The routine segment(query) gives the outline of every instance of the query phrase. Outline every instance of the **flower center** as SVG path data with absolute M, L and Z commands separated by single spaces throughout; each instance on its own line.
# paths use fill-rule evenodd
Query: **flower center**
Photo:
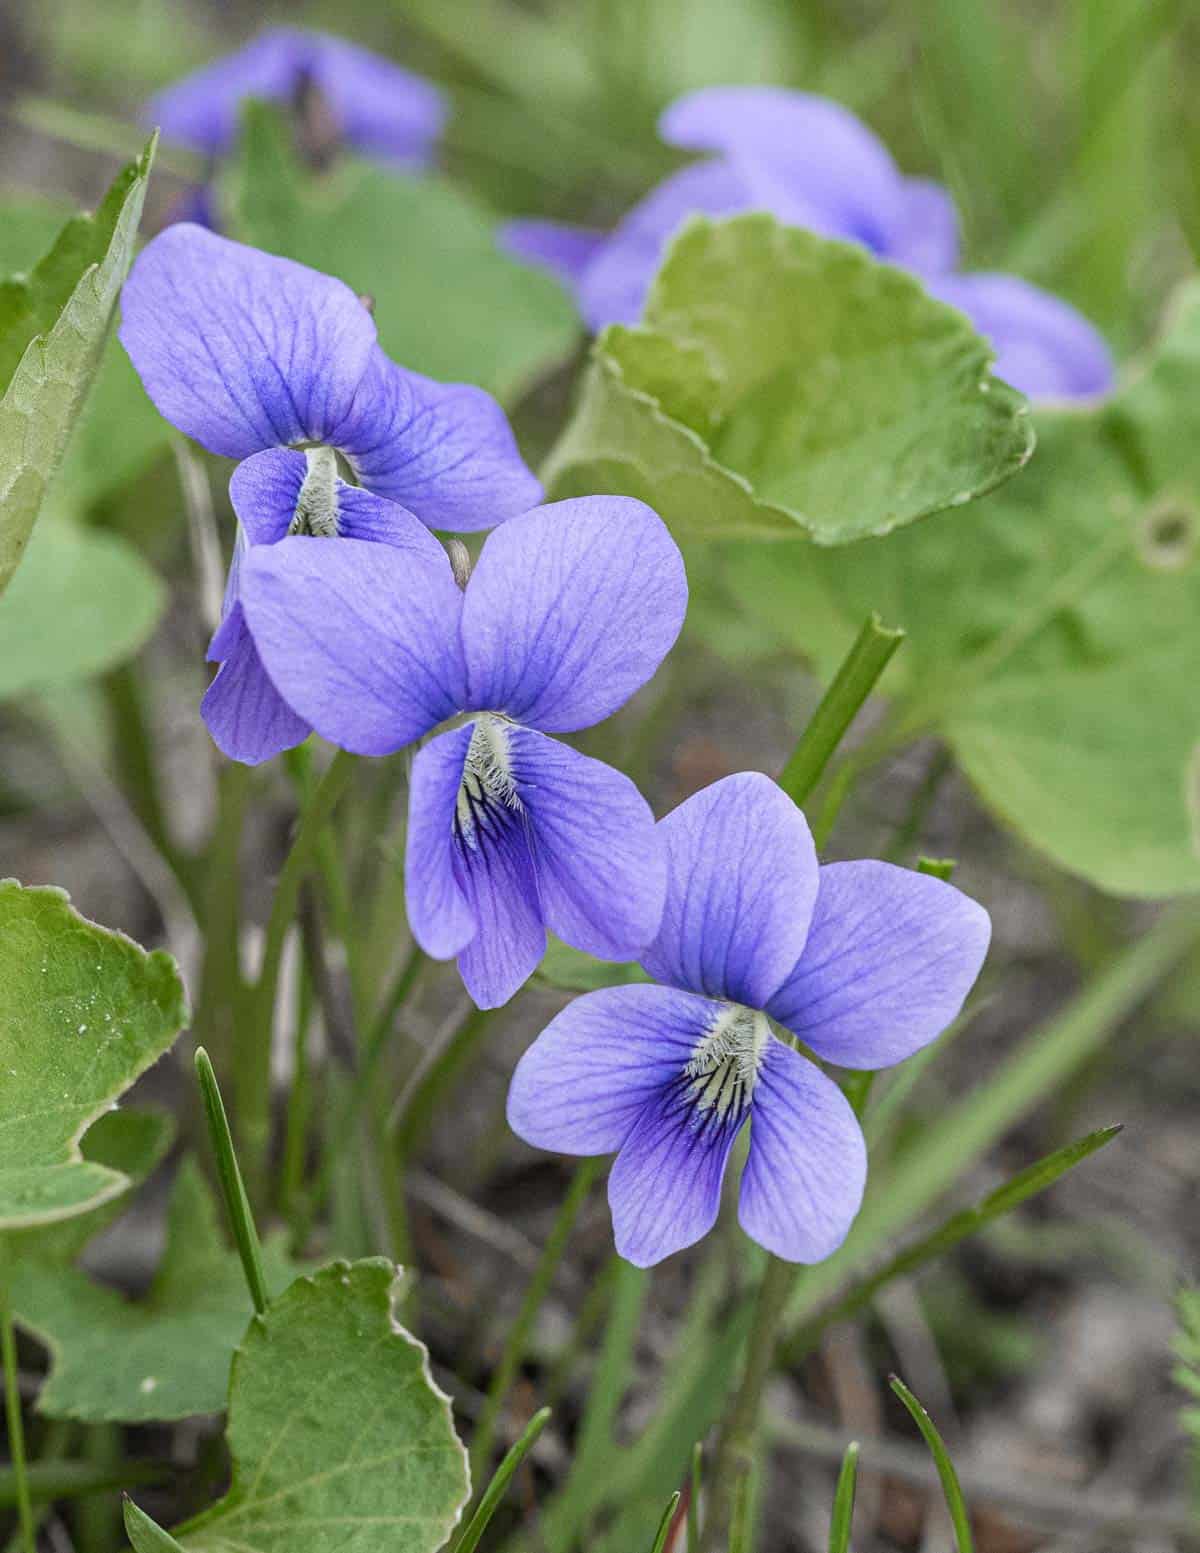
M 492 713 L 482 713 L 474 721 L 456 804 L 455 827 L 460 840 L 474 851 L 479 846 L 480 834 L 494 828 L 497 808 L 520 813 L 522 806 L 515 787 L 506 721 Z
M 702 1125 L 712 1119 L 721 1124 L 731 1124 L 740 1119 L 750 1105 L 767 1043 L 772 1038 L 765 1013 L 737 1004 L 726 1004 L 714 1023 L 697 1044 L 684 1070 L 687 1097 L 695 1108 L 696 1125 Z
M 331 447 L 320 446 L 305 449 L 307 470 L 298 495 L 294 512 L 287 535 L 306 535 L 316 537 L 336 537 L 338 533 L 338 470 L 336 453 Z

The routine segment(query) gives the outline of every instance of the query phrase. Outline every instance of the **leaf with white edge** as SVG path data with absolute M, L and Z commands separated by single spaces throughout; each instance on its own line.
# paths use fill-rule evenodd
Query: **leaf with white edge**
M 449 1401 L 431 1380 L 426 1349 L 395 1322 L 391 1308 L 396 1269 L 382 1258 L 350 1263 L 338 1262 L 294 1283 L 262 1316 L 253 1319 L 232 1366 L 227 1437 L 233 1460 L 232 1486 L 223 1500 L 173 1534 L 190 1553 L 408 1553 L 432 1553 L 443 1547 L 470 1494 L 467 1456 L 454 1431 Z
M 164 1159 L 175 1135 L 175 1122 L 169 1112 L 131 1107 L 109 1112 L 98 1119 L 82 1139 L 81 1148 L 84 1158 L 126 1176 L 132 1188 L 140 1185 Z M 9 1232 L 7 1242 L 15 1262 L 36 1258 L 44 1262 L 71 1263 L 91 1240 L 125 1211 L 125 1198 L 114 1198 L 87 1212 L 49 1225 Z
M 579 328 L 575 307 L 556 279 L 505 254 L 497 243 L 497 221 L 463 191 L 434 176 L 402 176 L 372 164 L 347 162 L 318 180 L 297 162 L 277 112 L 254 104 L 247 111 L 239 160 L 229 175 L 232 236 L 339 277 L 359 293 L 371 295 L 381 346 L 396 362 L 440 380 L 475 383 L 510 403 L 577 348 Z
M 188 1019 L 186 1001 L 175 961 L 162 950 L 149 954 L 124 936 L 91 923 L 74 911 L 64 891 L 49 887 L 26 888 L 9 879 L 0 883 L 0 1230 L 18 1229 L 65 1219 L 96 1207 L 123 1192 L 131 1182 L 124 1172 L 83 1156 L 79 1142 L 91 1124 L 109 1109 L 136 1078 L 169 1048 Z
M 67 223 L 51 250 L 32 272 L 0 283 L 0 593 L 5 588 L 23 553 L 51 479 L 62 460 L 71 430 L 100 362 L 119 291 L 130 265 L 155 145 L 153 138 L 140 158 L 120 173 L 94 216 L 79 215 Z
M 1183 288 L 1168 331 L 1144 372 L 1101 406 L 1038 412 L 1039 453 L 1024 476 L 976 507 L 968 529 L 944 515 L 887 540 L 832 552 L 745 545 L 713 559 L 746 608 L 770 611 L 784 641 L 814 657 L 822 673 L 832 672 L 857 621 L 872 607 L 905 626 L 909 643 L 883 683 L 897 701 L 894 727 L 899 736 L 933 731 L 945 737 L 985 802 L 1020 835 L 1063 867 L 1118 896 L 1155 897 L 1200 890 L 1189 785 L 1200 725 L 1200 283 Z
M 165 1250 L 155 1278 L 145 1297 L 134 1302 L 77 1270 L 35 1257 L 24 1258 L 10 1273 L 10 1298 L 18 1322 L 42 1341 L 52 1355 L 49 1373 L 38 1398 L 38 1410 L 47 1416 L 89 1422 L 141 1423 L 218 1412 L 225 1406 L 230 1362 L 253 1308 L 238 1257 L 222 1238 L 217 1205 L 195 1162 L 187 1159 L 178 1174 L 170 1202 Z M 264 1268 L 269 1290 L 285 1289 L 299 1269 L 286 1258 L 281 1238 L 264 1244 Z
M 165 607 L 166 591 L 161 581 L 130 544 L 118 536 L 47 515 L 38 526 L 20 570 L 0 602 L 0 698 L 72 684 L 106 670 L 133 656 L 149 639 Z
M 672 244 L 638 327 L 609 326 L 596 342 L 577 411 L 550 456 L 544 478 L 555 498 L 608 490 L 641 498 L 656 508 L 678 537 L 806 537 L 826 547 L 884 533 L 942 509 L 961 506 L 1006 480 L 1026 462 L 1034 445 L 1025 400 L 988 372 L 994 354 L 961 314 L 932 299 L 912 275 L 874 261 L 864 250 L 753 214 L 720 222 L 694 218 Z

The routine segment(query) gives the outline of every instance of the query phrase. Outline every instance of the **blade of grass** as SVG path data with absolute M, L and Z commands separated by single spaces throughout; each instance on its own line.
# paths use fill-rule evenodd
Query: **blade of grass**
M 838 1478 L 832 1515 L 829 1542 L 829 1553 L 849 1553 L 851 1532 L 856 1490 L 859 1444 L 853 1440 L 846 1448 Z
M 256 1313 L 262 1316 L 267 1308 L 268 1300 L 260 1245 L 249 1202 L 235 1152 L 219 1087 L 207 1052 L 201 1046 L 195 1053 L 195 1066 L 202 1093 L 205 1113 L 216 1160 L 218 1177 L 231 1228 Z
M 681 1499 L 681 1495 L 678 1490 L 673 1493 L 664 1511 L 653 1545 L 651 1553 L 664 1553 L 668 1536 Z
M 14 1496 L 16 1503 L 24 1553 L 36 1553 L 36 1536 L 25 1448 L 22 1408 L 19 1386 L 16 1343 L 11 1306 L 9 1301 L 7 1269 L 0 1260 L 0 1361 L 3 1367 L 8 1448 L 11 1459 Z M 0 1245 L 0 1259 L 7 1259 L 7 1248 Z
M 546 1406 L 535 1414 L 518 1440 L 507 1453 L 488 1485 L 471 1519 L 455 1547 L 454 1553 L 472 1553 L 490 1522 L 512 1478 L 540 1435 L 551 1415 L 551 1410 Z
M 897 1376 L 889 1377 L 890 1387 L 910 1413 L 924 1438 L 934 1460 L 954 1529 L 957 1553 L 973 1553 L 973 1541 L 968 1514 L 956 1473 L 943 1441 L 925 1408 Z
M 575 1171 L 524 1297 L 518 1314 L 509 1331 L 500 1360 L 495 1369 L 471 1443 L 471 1462 L 473 1475 L 482 1475 L 491 1459 L 497 1428 L 514 1381 L 525 1356 L 533 1324 L 550 1288 L 579 1214 L 603 1166 L 601 1158 L 589 1158 L 582 1161 Z
M 1122 954 L 1051 1019 L 1034 1029 L 996 1073 L 941 1116 L 936 1127 L 927 1128 L 923 1139 L 899 1159 L 887 1177 L 869 1197 L 843 1248 L 825 1263 L 809 1269 L 789 1308 L 789 1320 L 797 1324 L 812 1313 L 889 1239 L 903 1232 L 1012 1126 L 1039 1103 L 1110 1037 L 1113 1030 L 1151 993 L 1165 974 L 1200 938 L 1200 922 L 1193 907 L 1166 911 L 1146 934 Z
M 786 1343 L 786 1353 L 791 1363 L 810 1350 L 821 1332 L 831 1324 L 848 1319 L 869 1304 L 878 1292 L 898 1277 L 906 1276 L 1051 1186 L 1074 1167 L 1112 1141 L 1122 1130 L 1120 1123 L 1096 1131 L 1027 1167 L 976 1205 L 953 1214 L 935 1230 L 893 1257 L 878 1271 L 854 1285 L 815 1319 L 804 1324 Z

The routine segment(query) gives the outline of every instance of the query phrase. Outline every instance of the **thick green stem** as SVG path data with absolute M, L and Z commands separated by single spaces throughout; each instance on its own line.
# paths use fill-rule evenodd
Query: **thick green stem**
M 779 779 L 779 784 L 798 806 L 803 806 L 819 782 L 831 757 L 904 638 L 904 631 L 884 626 L 876 613 L 864 623 L 856 640 L 801 736 Z
M 7 1266 L 0 1260 L 0 1359 L 3 1365 L 8 1444 L 15 1484 L 18 1515 L 24 1553 L 36 1553 L 36 1537 L 25 1449 L 15 1335 L 7 1285 Z M 0 1258 L 7 1259 L 7 1248 L 0 1247 Z
M 471 1462 L 473 1477 L 481 1479 L 491 1460 L 497 1428 L 513 1384 L 525 1355 L 534 1321 L 549 1290 L 580 1212 L 599 1174 L 602 1161 L 589 1157 L 577 1167 L 525 1294 L 520 1310 L 510 1330 L 502 1353 L 491 1380 L 486 1399 L 471 1442 Z
M 772 1255 L 760 1286 L 747 1345 L 745 1366 L 741 1381 L 719 1432 L 711 1477 L 712 1487 L 701 1538 L 701 1553 L 722 1553 L 727 1544 L 734 1508 L 753 1467 L 759 1414 L 763 1392 L 774 1362 L 778 1329 L 799 1270 L 796 1266 Z
M 340 749 L 306 800 L 293 844 L 278 879 L 267 927 L 261 971 L 250 998 L 245 1029 L 239 1033 L 237 1084 L 239 1132 L 252 1201 L 262 1203 L 266 1194 L 266 1172 L 270 1133 L 270 1081 L 272 1035 L 280 969 L 287 933 L 296 915 L 301 884 L 314 861 L 321 833 L 331 816 L 353 770 L 355 757 Z

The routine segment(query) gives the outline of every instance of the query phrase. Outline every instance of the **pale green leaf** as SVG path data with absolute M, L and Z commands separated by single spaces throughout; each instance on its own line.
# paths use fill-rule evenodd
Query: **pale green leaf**
M 647 500 L 680 536 L 807 537 L 827 546 L 880 534 L 942 509 L 962 505 L 1010 477 L 1026 461 L 1033 446 L 1026 405 L 1016 392 L 988 374 L 992 353 L 962 315 L 932 299 L 913 276 L 875 261 L 859 247 L 782 226 L 763 213 L 722 222 L 694 219 L 673 244 L 638 327 L 611 326 L 597 341 L 577 412 L 550 458 L 545 481 L 556 497 L 612 490 Z
M 1119 895 L 1158 896 L 1200 890 L 1200 860 L 1193 846 L 1187 780 L 1200 732 L 1200 327 L 1200 284 L 1184 291 L 1171 329 L 1147 371 L 1102 407 L 1038 412 L 1039 451 L 1025 475 L 975 508 L 968 528 L 943 515 L 886 541 L 833 552 L 746 546 L 726 556 L 725 583 L 751 611 L 769 610 L 785 639 L 829 673 L 865 608 L 877 608 L 908 632 L 908 645 L 885 682 L 899 702 L 893 727 L 900 737 L 933 730 L 945 736 L 986 802 L 1019 833 L 1062 866 Z
M 126 1496 L 123 1505 L 123 1516 L 125 1529 L 135 1553 L 181 1553 L 180 1544 L 166 1532 L 130 1499 Z
M 195 1164 L 186 1160 L 176 1179 L 168 1216 L 166 1247 L 156 1276 L 145 1297 L 134 1302 L 75 1269 L 34 1257 L 23 1258 L 10 1274 L 10 1296 L 17 1320 L 43 1342 L 51 1354 L 50 1371 L 38 1397 L 38 1409 L 48 1416 L 90 1422 L 150 1422 L 221 1411 L 226 1402 L 229 1363 L 253 1309 L 238 1256 L 221 1238 L 216 1201 Z M 298 1270 L 285 1256 L 281 1243 L 268 1241 L 263 1250 L 268 1287 L 277 1291 L 287 1286 Z
M 360 294 L 371 296 L 381 346 L 395 361 L 438 379 L 475 383 L 510 401 L 574 350 L 580 332 L 575 309 L 562 287 L 551 277 L 506 255 L 497 244 L 497 222 L 465 193 L 437 177 L 405 176 L 370 164 L 344 162 L 323 179 L 305 173 L 291 153 L 277 113 L 253 106 L 247 114 L 239 162 L 230 174 L 233 233 L 241 239 L 343 279 Z
M 352 1263 L 333 1263 L 312 1277 L 297 1280 L 264 1315 L 253 1320 L 232 1364 L 227 1436 L 234 1463 L 232 1486 L 223 1500 L 173 1535 L 194 1553 L 417 1553 L 432 1553 L 444 1545 L 470 1494 L 466 1455 L 454 1431 L 449 1402 L 431 1381 L 426 1349 L 395 1323 L 392 1307 L 394 1268 L 381 1258 Z
M 31 270 L 49 249 L 73 213 L 62 201 L 35 191 L 7 189 L 0 191 L 0 276 L 10 276 Z
M 123 1171 L 83 1157 L 78 1143 L 88 1128 L 172 1043 L 188 1016 L 176 963 L 162 950 L 149 954 L 122 935 L 92 924 L 74 912 L 65 893 L 53 888 L 24 888 L 12 880 L 0 883 L 0 1229 L 17 1229 L 64 1219 L 96 1207 L 122 1192 L 131 1183 Z
M 49 482 L 60 463 L 83 399 L 99 364 L 119 291 L 130 264 L 154 149 L 152 140 L 143 155 L 120 174 L 95 215 L 74 217 L 32 273 L 0 283 L 0 545 L 0 591 L 6 586 L 26 546 Z
M 550 936 L 545 955 L 536 973 L 540 979 L 552 986 L 568 991 L 589 991 L 604 987 L 649 980 L 646 974 L 636 962 L 613 962 L 600 960 Z
M 84 1159 L 121 1173 L 133 1187 L 141 1184 L 162 1161 L 175 1136 L 175 1122 L 169 1112 L 128 1107 L 106 1113 L 88 1130 L 80 1145 Z M 124 1198 L 114 1198 L 87 1212 L 51 1224 L 9 1232 L 6 1241 L 16 1262 L 37 1258 L 45 1262 L 71 1263 L 89 1242 L 125 1210 Z
M 20 570 L 0 602 L 0 697 L 63 687 L 112 667 L 138 652 L 153 631 L 165 606 L 166 589 L 132 546 L 118 536 L 47 516 L 37 529 Z

